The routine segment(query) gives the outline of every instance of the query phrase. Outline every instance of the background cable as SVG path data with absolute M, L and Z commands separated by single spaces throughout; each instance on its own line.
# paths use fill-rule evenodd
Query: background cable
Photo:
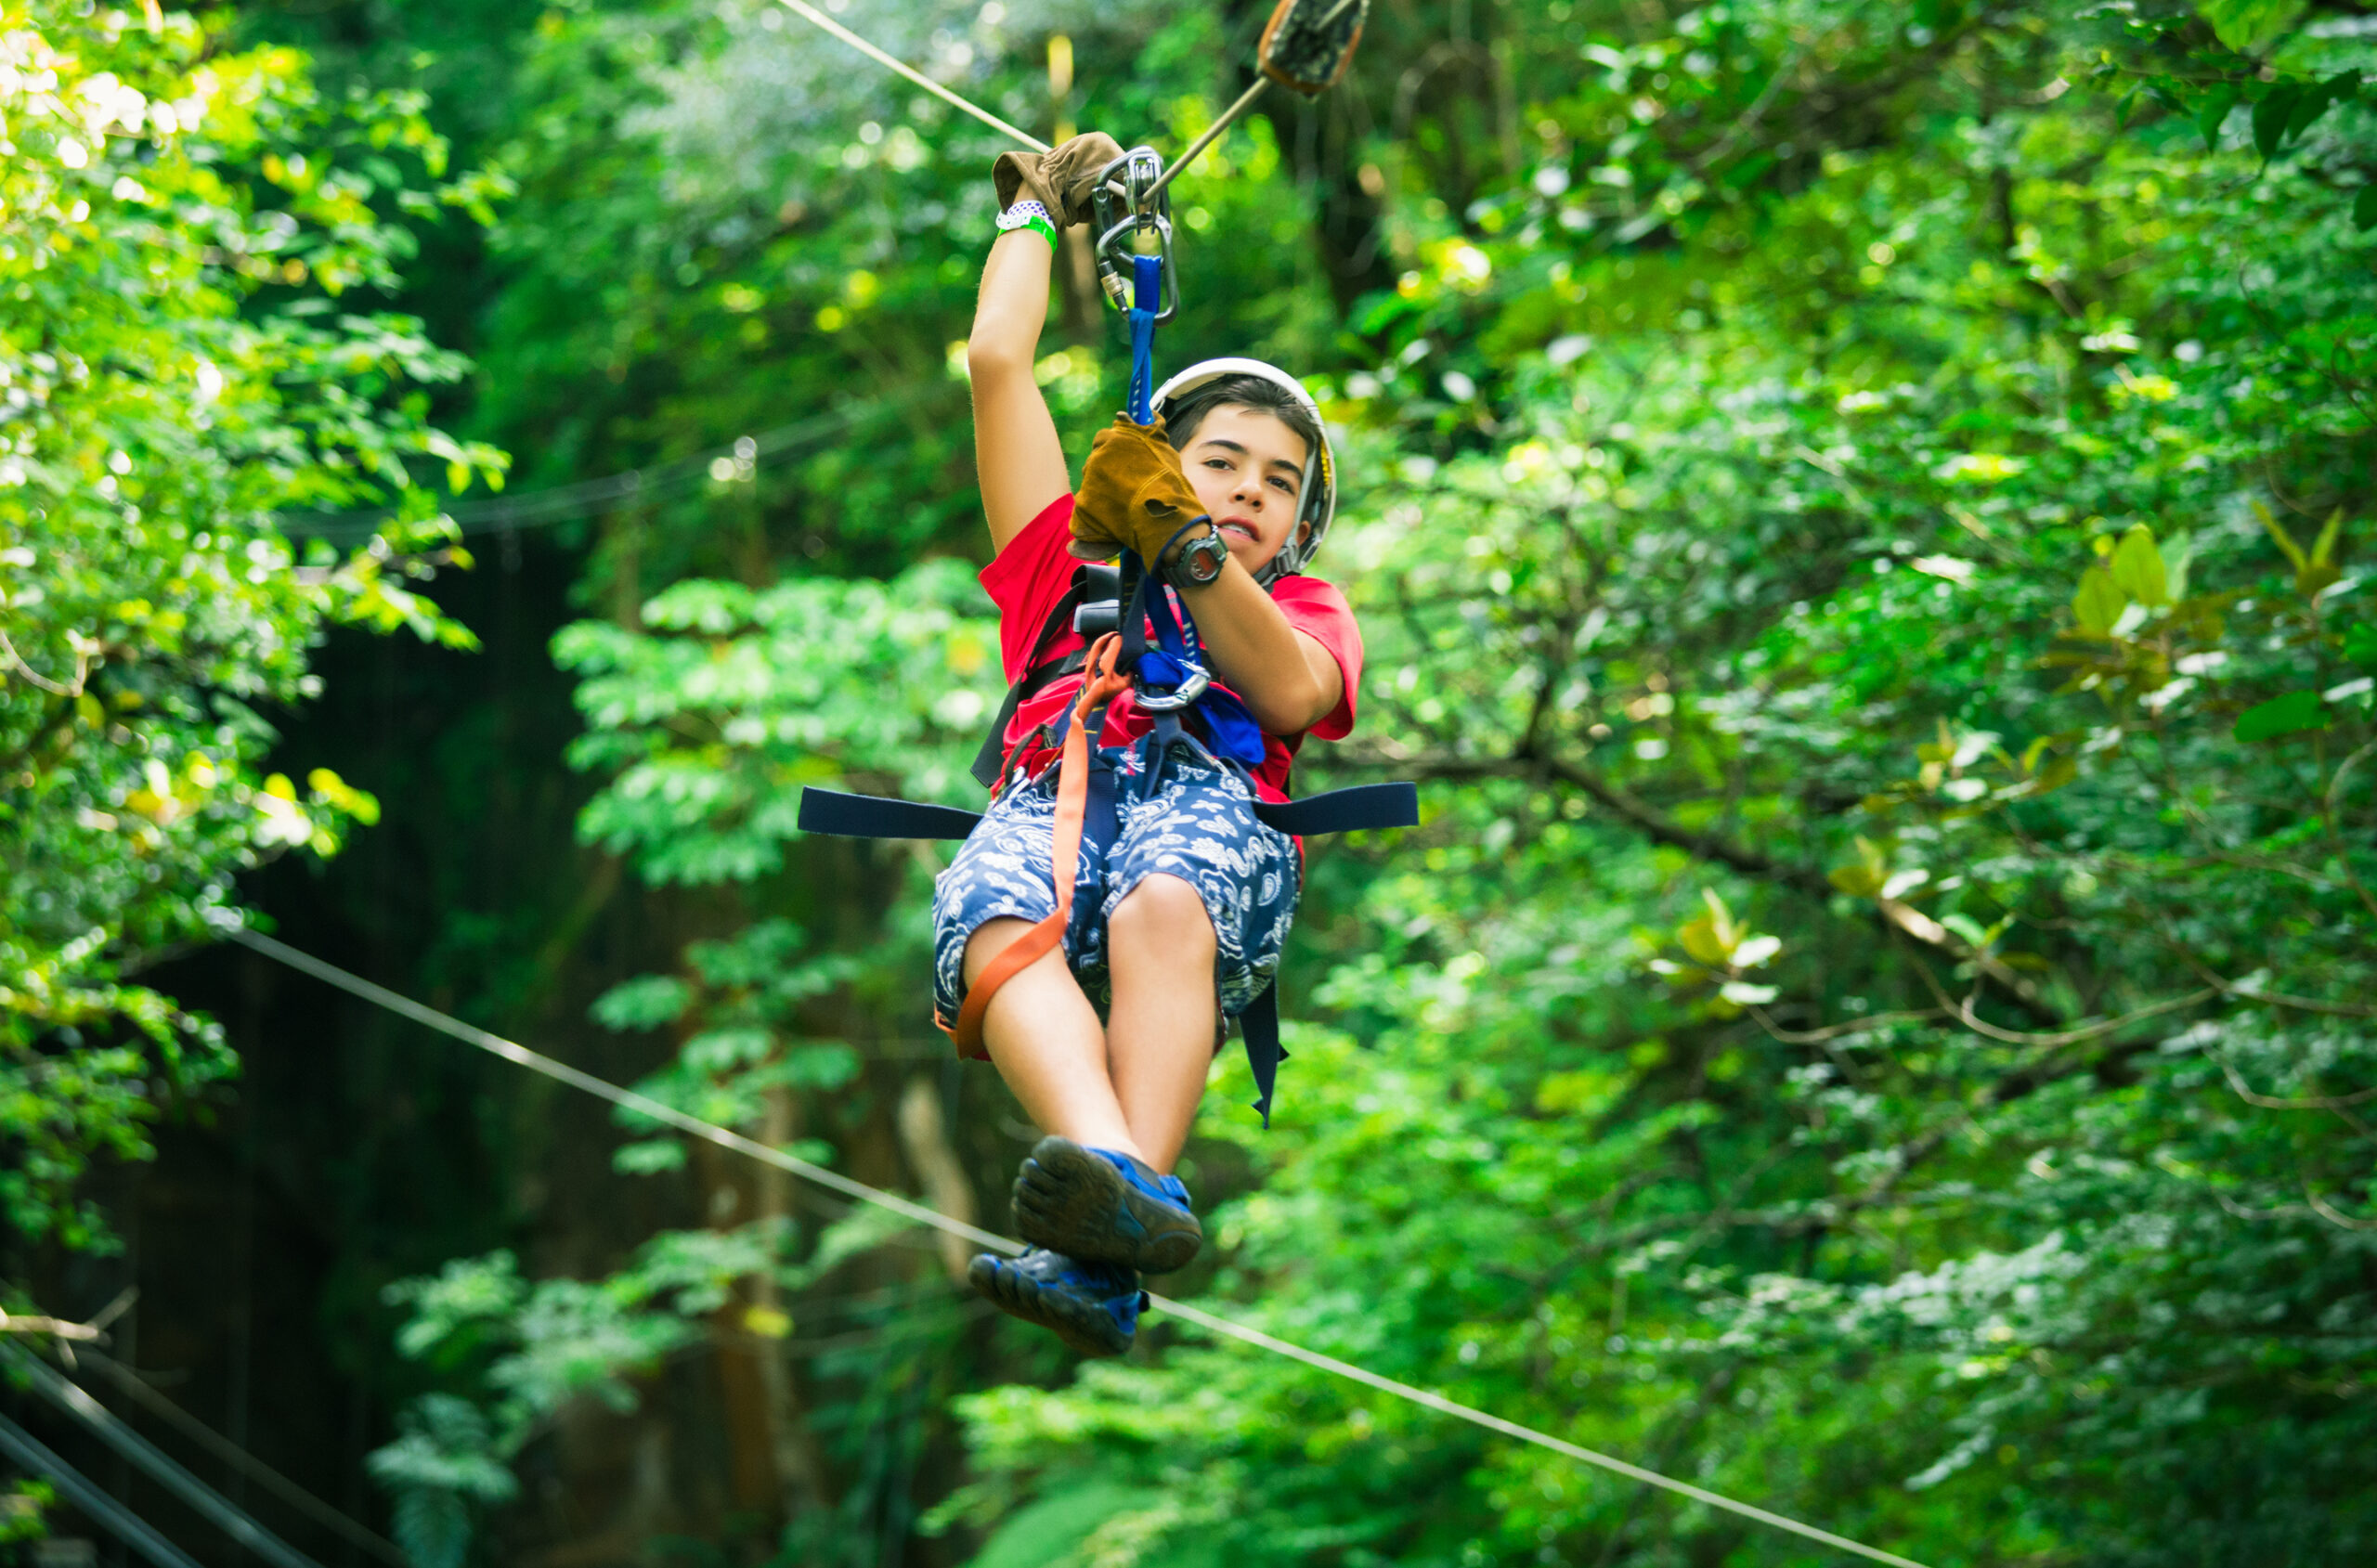
M 30 1472 L 48 1477 L 62 1499 L 97 1525 L 110 1533 L 157 1568 L 200 1568 L 199 1564 L 156 1530 L 6 1417 L 0 1415 L 0 1453 Z
M 796 455 L 876 414 L 896 411 L 919 400 L 919 394 L 877 401 L 781 426 L 692 455 L 539 490 L 450 503 L 438 509 L 465 537 L 549 525 L 598 513 L 622 502 L 651 500 L 705 481 L 719 482 L 718 467 L 730 464 L 737 479 L 776 459 Z M 342 545 L 359 544 L 397 515 L 392 509 L 382 508 L 352 512 L 279 513 L 275 519 L 283 533 L 293 538 L 321 537 Z
M 396 993 L 339 967 L 246 927 L 229 927 L 223 935 L 291 967 L 493 1055 L 717 1145 L 1010 1256 L 1025 1251 L 1022 1245 L 677 1110 Z M 1150 1293 L 1154 1307 L 1215 1333 L 1611 1472 L 1894 1568 L 1926 1568 L 1923 1564 L 1618 1459 L 1286 1341 L 1178 1301 Z
M 70 1416 L 158 1484 L 243 1547 L 277 1568 L 321 1568 L 204 1484 L 58 1371 L 19 1347 L 0 1344 L 0 1361 L 27 1379 L 35 1392 Z
M 76 1364 L 92 1366 L 133 1399 L 215 1458 L 230 1465 L 296 1510 L 394 1568 L 411 1568 L 411 1561 L 395 1544 L 301 1487 L 259 1458 L 212 1430 L 144 1380 L 135 1369 L 83 1344 L 72 1351 Z

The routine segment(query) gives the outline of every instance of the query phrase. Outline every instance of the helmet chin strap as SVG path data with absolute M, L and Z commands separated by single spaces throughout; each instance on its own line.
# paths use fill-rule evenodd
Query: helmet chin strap
M 1291 538 L 1253 575 L 1257 584 L 1267 589 L 1281 577 L 1299 575 L 1310 533 L 1310 521 L 1300 516 Z

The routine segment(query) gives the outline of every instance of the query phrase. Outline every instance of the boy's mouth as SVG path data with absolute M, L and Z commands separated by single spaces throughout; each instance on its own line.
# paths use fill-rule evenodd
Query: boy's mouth
M 1216 525 L 1223 534 L 1234 534 L 1251 542 L 1259 542 L 1259 536 L 1250 523 L 1239 518 L 1225 518 L 1217 521 Z

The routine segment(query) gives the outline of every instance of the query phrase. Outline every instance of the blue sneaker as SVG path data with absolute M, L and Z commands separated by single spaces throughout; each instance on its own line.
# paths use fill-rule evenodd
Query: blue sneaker
M 1137 1317 L 1147 1303 L 1136 1273 L 1111 1265 L 1085 1263 L 1036 1247 L 1016 1259 L 986 1254 L 975 1256 L 968 1269 L 968 1282 L 993 1303 L 1014 1316 L 1051 1328 L 1070 1347 L 1087 1356 L 1112 1356 L 1126 1353 L 1134 1341 Z
M 1177 1270 L 1192 1260 L 1201 1245 L 1201 1226 L 1191 1211 L 1186 1187 L 1176 1177 L 1160 1175 L 1142 1162 L 1118 1152 L 1086 1147 L 1061 1137 L 1044 1137 L 1025 1161 L 1012 1191 L 1018 1233 L 1027 1241 L 1088 1262 L 1110 1263 L 1150 1274 Z

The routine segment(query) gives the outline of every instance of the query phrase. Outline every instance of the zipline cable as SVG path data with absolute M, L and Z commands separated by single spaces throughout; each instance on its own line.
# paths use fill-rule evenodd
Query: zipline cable
M 1032 150 L 1044 153 L 1050 151 L 1051 146 L 981 108 L 896 58 L 802 0 L 780 0 L 787 8 L 890 70 L 991 127 L 1004 133 Z
M 715 477 L 714 467 L 722 461 L 736 464 L 736 479 L 774 459 L 796 455 L 876 414 L 896 411 L 922 400 L 921 392 L 851 407 L 741 437 L 729 444 L 672 460 L 542 489 L 449 504 L 439 510 L 465 536 L 544 525 L 588 515 L 621 501 L 656 499 L 682 486 Z M 356 512 L 281 513 L 275 518 L 283 533 L 292 538 L 323 537 L 336 543 L 359 543 L 395 518 L 393 511 L 382 509 Z
M 225 929 L 222 935 L 283 965 L 494 1056 L 728 1149 L 996 1251 L 1014 1255 L 1025 1251 L 1020 1244 L 855 1180 L 600 1079 L 408 998 L 243 926 Z M 1150 1293 L 1154 1307 L 1209 1331 L 1288 1358 L 1419 1406 L 1619 1475 L 1894 1568 L 1926 1568 L 1923 1564 L 1591 1450 L 1172 1299 Z

